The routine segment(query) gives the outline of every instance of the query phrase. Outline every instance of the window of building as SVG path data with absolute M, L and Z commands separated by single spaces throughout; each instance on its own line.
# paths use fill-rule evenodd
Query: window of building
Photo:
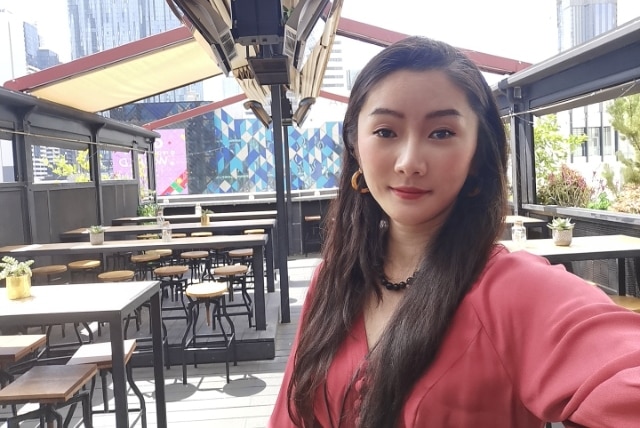
M 40 145 L 32 145 L 32 160 L 34 179 L 34 183 L 55 182 L 87 182 L 91 181 L 88 148 L 84 150 L 80 150 L 50 146 Z
M 0 183 L 8 183 L 16 181 L 16 174 L 14 162 L 13 142 L 13 138 L 11 134 L 0 129 Z
M 577 147 L 572 154 L 573 160 L 574 161 L 586 160 L 587 146 L 588 142 L 584 142 Z M 581 127 L 579 128 L 572 128 L 571 131 L 572 135 L 576 135 L 580 136 L 585 134 L 585 129 Z
M 101 180 L 105 181 L 114 180 L 131 180 L 134 178 L 131 151 L 122 151 L 100 150 L 100 168 Z
M 613 140 L 612 135 L 612 129 L 609 125 L 602 128 L 603 134 L 602 138 L 603 140 L 603 155 L 606 156 L 615 155 L 615 149 Z
M 600 143 L 600 127 L 590 127 L 587 129 L 588 141 L 587 139 L 588 149 L 588 153 L 589 157 L 601 156 Z

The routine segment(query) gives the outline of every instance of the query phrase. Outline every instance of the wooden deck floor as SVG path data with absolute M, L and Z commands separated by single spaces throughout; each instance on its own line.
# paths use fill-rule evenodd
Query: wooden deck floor
M 226 384 L 224 363 L 199 364 L 197 368 L 189 365 L 187 386 L 182 384 L 182 375 L 180 366 L 175 366 L 165 371 L 168 426 L 173 427 L 203 427 L 248 428 L 265 427 L 281 384 L 284 369 L 295 333 L 302 304 L 306 295 L 309 280 L 319 258 L 309 258 L 289 261 L 291 316 L 291 324 L 277 324 L 275 340 L 275 356 L 274 360 L 248 361 L 240 361 L 237 366 L 231 365 L 231 382 Z M 138 386 L 144 395 L 147 407 L 148 427 L 156 427 L 155 404 L 153 394 L 154 389 L 152 368 L 140 367 L 134 369 L 134 377 Z M 94 419 L 94 427 L 111 427 L 115 426 L 113 415 L 95 414 Z M 93 401 L 95 408 L 102 406 L 99 381 Z M 135 413 L 130 413 L 130 426 L 140 427 L 141 423 Z M 136 406 L 137 398 L 130 392 L 129 399 L 130 406 Z M 7 415 L 9 408 L 0 409 L 0 417 Z M 27 427 L 36 427 L 37 423 L 25 423 L 20 426 Z M 77 418 L 74 425 L 83 426 Z M 34 408 L 25 406 L 25 410 Z M 0 427 L 7 426 L 0 423 Z M 82 412 L 77 410 L 76 415 Z

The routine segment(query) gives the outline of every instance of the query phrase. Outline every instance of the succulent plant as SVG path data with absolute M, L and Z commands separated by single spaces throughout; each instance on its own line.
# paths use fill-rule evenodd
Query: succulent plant
M 29 260 L 21 262 L 14 258 L 9 256 L 4 256 L 0 265 L 0 280 L 11 276 L 16 277 L 21 276 L 25 274 L 31 276 L 31 271 L 30 267 L 34 262 L 34 260 Z
M 105 228 L 101 225 L 93 225 L 88 228 L 88 229 L 91 234 L 96 234 L 104 232 Z
M 546 224 L 550 229 L 561 230 L 569 230 L 574 228 L 575 224 L 571 222 L 571 218 L 565 218 L 557 217 L 559 218 L 554 218 L 551 223 Z

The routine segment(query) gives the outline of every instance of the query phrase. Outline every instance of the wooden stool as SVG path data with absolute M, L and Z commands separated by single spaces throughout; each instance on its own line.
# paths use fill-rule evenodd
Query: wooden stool
M 84 385 L 96 375 L 97 367 L 94 363 L 76 366 L 52 365 L 35 366 L 5 388 L 0 390 L 0 404 L 14 405 L 32 402 L 40 404 L 40 408 L 20 415 L 9 417 L 7 420 L 9 428 L 18 427 L 20 422 L 26 420 L 40 418 L 44 419 L 49 427 L 55 419 L 58 427 L 67 426 L 72 418 L 74 406 L 69 411 L 63 423 L 62 416 L 57 412 L 58 408 L 81 401 L 83 409 L 83 420 L 86 427 L 92 427 L 92 421 L 90 397 L 88 391 L 78 392 Z
M 172 233 L 172 238 L 183 238 L 187 237 L 187 234 L 185 233 Z
M 68 366 L 90 364 L 95 364 L 99 372 L 101 379 L 103 406 L 101 411 L 93 411 L 93 413 L 109 413 L 114 412 L 109 409 L 107 389 L 107 372 L 111 370 L 112 366 L 112 361 L 111 344 L 108 342 L 84 345 L 79 348 L 67 363 Z M 132 369 L 129 362 L 136 347 L 136 339 L 124 340 L 124 358 L 127 380 L 132 390 L 139 400 L 141 406 L 137 409 L 129 409 L 129 411 L 140 411 L 142 427 L 147 428 L 146 411 L 146 406 L 144 397 L 133 380 Z M 96 378 L 93 376 L 90 391 L 91 399 L 95 388 Z
M 133 279 L 135 275 L 135 272 L 131 270 L 118 270 L 114 271 L 110 271 L 101 273 L 98 276 L 98 280 L 101 282 L 120 282 L 129 281 Z
M 146 239 L 160 239 L 160 235 L 159 234 L 151 233 L 146 233 L 148 234 L 143 234 L 137 235 L 137 239 L 143 240 Z
M 34 285 L 44 284 L 48 284 L 63 283 L 62 278 L 64 273 L 68 271 L 67 265 L 45 265 L 47 266 L 42 266 L 31 269 L 33 281 Z
M 209 256 L 209 252 L 201 250 L 202 251 L 189 251 L 181 253 L 180 256 L 187 264 L 191 270 L 191 283 L 193 284 L 196 277 L 199 282 L 202 278 L 203 270 L 202 264 L 205 263 Z
M 243 231 L 243 233 L 247 235 L 252 234 L 265 234 L 265 230 L 263 229 L 248 229 Z
M 191 233 L 191 237 L 206 237 L 213 236 L 213 233 L 209 231 L 201 231 L 197 232 L 193 232 Z
M 233 304 L 227 304 L 227 307 L 242 307 L 246 308 L 246 311 L 240 312 L 232 312 L 230 316 L 243 315 L 247 315 L 248 317 L 249 327 L 252 327 L 252 319 L 253 315 L 252 300 L 247 290 L 246 283 L 246 274 L 249 268 L 245 265 L 239 264 L 216 267 L 213 271 L 214 276 L 223 277 L 227 283 L 227 288 L 229 297 L 229 301 L 233 301 L 233 291 L 241 291 L 243 303 Z M 235 288 L 236 285 L 241 288 Z
M 174 301 L 174 296 L 177 297 L 182 294 L 187 285 L 187 280 L 182 278 L 184 274 L 188 272 L 189 267 L 184 265 L 172 265 L 170 266 L 165 266 L 154 269 L 154 276 L 161 280 L 161 288 L 163 297 L 166 295 L 171 298 L 171 301 Z M 170 289 L 170 293 L 165 292 L 168 287 Z
M 159 262 L 161 256 L 158 254 L 150 254 L 142 254 L 132 255 L 130 259 L 131 263 L 134 265 L 135 275 L 136 279 L 140 281 L 147 279 L 147 274 L 152 272 L 152 270 L 158 265 L 152 262 Z
M 167 263 L 167 262 L 172 263 L 173 263 L 173 250 L 169 249 L 156 249 L 152 250 L 149 250 L 145 251 L 145 254 L 156 254 L 160 256 L 160 264 L 163 265 Z
M 629 296 L 610 295 L 611 300 L 616 304 L 633 312 L 640 313 L 640 298 Z
M 246 274 L 246 286 L 253 289 L 254 279 L 252 266 L 253 258 L 253 249 L 249 248 L 245 249 L 240 249 L 232 250 L 228 252 L 228 264 L 237 264 L 239 263 L 247 266 L 248 270 Z
M 79 278 L 86 279 L 89 274 L 94 282 L 97 278 L 97 274 L 101 264 L 101 260 L 79 260 L 68 263 L 68 267 L 70 274 L 71 282 L 73 282 Z
M 183 384 L 187 384 L 186 352 L 193 352 L 194 367 L 197 367 L 197 351 L 205 351 L 226 350 L 225 360 L 227 384 L 230 380 L 229 367 L 229 351 L 233 348 L 234 365 L 237 365 L 237 356 L 235 344 L 235 327 L 226 309 L 225 296 L 227 292 L 226 284 L 215 282 L 204 282 L 191 285 L 186 289 L 185 293 L 189 301 L 187 308 L 188 313 L 187 324 L 181 343 L 183 378 Z M 205 303 L 207 325 L 211 325 L 209 310 L 210 305 L 214 305 L 213 316 L 218 322 L 221 333 L 202 334 L 197 332 L 197 325 L 200 303 Z M 227 333 L 222 322 L 223 317 L 229 328 L 229 333 Z

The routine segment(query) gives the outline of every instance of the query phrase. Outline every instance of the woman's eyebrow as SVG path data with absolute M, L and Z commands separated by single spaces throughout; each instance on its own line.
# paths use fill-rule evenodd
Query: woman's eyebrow
M 463 116 L 457 109 L 448 109 L 436 110 L 428 113 L 425 118 L 429 119 L 450 116 Z M 404 114 L 398 111 L 391 109 L 382 107 L 378 107 L 373 110 L 368 116 L 384 115 L 388 115 L 393 116 L 399 118 L 403 118 L 406 116 Z

